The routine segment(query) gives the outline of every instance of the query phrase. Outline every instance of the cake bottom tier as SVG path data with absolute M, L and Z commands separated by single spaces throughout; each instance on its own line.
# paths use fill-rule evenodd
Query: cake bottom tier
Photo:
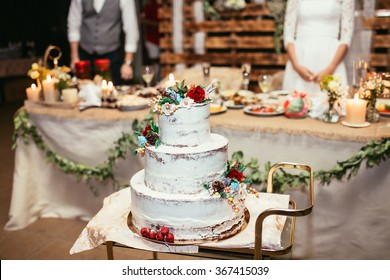
M 217 240 L 226 238 L 234 234 L 240 230 L 244 223 L 244 201 L 236 197 L 239 202 L 238 213 L 233 210 L 227 199 L 222 198 L 218 196 L 211 196 L 207 190 L 205 189 L 199 193 L 190 195 L 162 193 L 151 190 L 146 187 L 144 183 L 144 170 L 142 170 L 134 175 L 130 182 L 131 198 L 131 206 L 132 222 L 133 226 L 139 230 L 143 227 L 158 230 L 163 226 L 167 226 L 174 235 L 176 240 L 186 241 L 195 240 Z

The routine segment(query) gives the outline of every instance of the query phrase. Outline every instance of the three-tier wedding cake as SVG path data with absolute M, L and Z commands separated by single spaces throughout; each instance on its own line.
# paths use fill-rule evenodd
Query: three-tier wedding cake
M 158 129 L 155 124 L 148 125 L 140 135 L 142 144 L 142 152 L 145 156 L 145 168 L 134 175 L 130 181 L 131 197 L 131 214 L 133 227 L 139 230 L 145 228 L 158 231 L 164 226 L 174 235 L 176 241 L 214 240 L 225 238 L 234 234 L 240 230 L 244 223 L 244 200 L 246 195 L 245 184 L 241 182 L 243 178 L 241 173 L 228 163 L 228 140 L 221 135 L 210 133 L 210 107 L 207 97 L 207 91 L 201 92 L 202 88 L 196 87 L 187 88 L 182 86 L 183 90 L 169 90 L 155 100 L 155 111 L 159 111 L 158 120 Z M 158 140 L 154 134 L 152 130 L 158 131 Z M 175 102 L 168 103 L 172 98 Z

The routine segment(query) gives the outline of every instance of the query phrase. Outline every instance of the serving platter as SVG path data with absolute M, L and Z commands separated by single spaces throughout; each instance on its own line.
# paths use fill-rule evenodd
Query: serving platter
M 225 106 L 217 106 L 219 107 L 215 106 L 216 107 L 210 106 L 210 115 L 215 115 L 223 113 L 227 111 L 227 107 Z
M 261 112 L 253 109 L 259 107 L 259 105 L 249 105 L 251 106 L 247 106 L 244 108 L 244 112 L 247 114 L 262 117 L 266 117 L 279 116 L 284 114 L 284 111 L 282 110 L 278 110 L 271 112 Z

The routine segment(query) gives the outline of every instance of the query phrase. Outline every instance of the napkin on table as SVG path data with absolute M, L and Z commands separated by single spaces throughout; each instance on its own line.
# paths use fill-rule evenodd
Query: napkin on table
M 83 110 L 89 107 L 101 107 L 102 101 L 101 103 L 101 99 L 99 95 L 100 91 L 100 87 L 94 84 L 86 84 L 79 92 L 79 98 L 85 101 L 80 102 L 79 105 L 79 110 Z

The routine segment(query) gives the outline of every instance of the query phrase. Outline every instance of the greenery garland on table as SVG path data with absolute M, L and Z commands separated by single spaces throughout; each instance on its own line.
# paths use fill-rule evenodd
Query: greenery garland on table
M 51 150 L 37 130 L 36 126 L 31 123 L 28 113 L 23 108 L 17 112 L 14 118 L 13 150 L 16 148 L 18 137 L 22 138 L 24 144 L 28 144 L 30 139 L 32 139 L 36 146 L 45 153 L 47 160 L 55 165 L 65 173 L 74 175 L 80 181 L 84 181 L 90 184 L 91 190 L 97 195 L 99 194 L 98 190 L 90 181 L 106 182 L 111 181 L 116 190 L 129 186 L 127 185 L 121 185 L 114 175 L 114 169 L 119 158 L 125 159 L 128 151 L 133 150 L 137 143 L 137 140 L 134 136 L 133 131 L 123 132 L 121 137 L 114 143 L 114 147 L 108 150 L 108 158 L 104 163 L 94 166 L 90 166 L 67 159 Z M 149 113 L 142 122 L 134 121 L 132 127 L 134 131 L 137 131 L 153 118 L 153 114 Z
M 113 185 L 117 190 L 128 186 L 127 184 L 123 185 L 115 178 L 114 170 L 119 158 L 125 159 L 128 152 L 133 150 L 138 145 L 138 141 L 134 131 L 141 131 L 153 118 L 153 113 L 151 112 L 146 115 L 145 119 L 141 121 L 135 120 L 132 125 L 132 130 L 127 132 L 123 132 L 121 137 L 114 143 L 114 147 L 108 150 L 108 157 L 106 161 L 96 166 L 88 166 L 65 158 L 51 150 L 30 120 L 27 112 L 23 108 L 17 112 L 14 118 L 13 150 L 15 149 L 18 137 L 22 138 L 24 144 L 28 144 L 31 138 L 40 150 L 46 153 L 47 160 L 55 165 L 65 173 L 74 175 L 78 180 L 82 180 L 89 183 L 94 180 L 100 182 L 106 182 L 111 181 Z M 359 171 L 362 163 L 366 160 L 366 168 L 371 168 L 390 158 L 390 138 L 385 138 L 378 141 L 370 141 L 351 157 L 346 160 L 338 162 L 335 166 L 328 170 L 320 170 L 314 172 L 314 178 L 319 181 L 322 185 L 326 184 L 329 185 L 333 179 L 340 180 L 346 179 L 348 180 Z M 260 186 L 262 191 L 266 188 L 268 172 L 272 166 L 269 161 L 265 164 L 263 173 L 261 171 L 257 159 L 251 158 L 248 163 L 244 163 L 244 153 L 240 151 L 232 153 L 232 161 L 240 162 L 245 164 L 246 168 L 246 177 L 252 181 L 252 184 Z M 289 188 L 298 188 L 307 186 L 309 181 L 308 174 L 304 172 L 297 174 L 290 174 L 281 169 L 274 173 L 273 182 L 273 188 L 274 192 L 283 193 Z M 99 190 L 91 184 L 91 190 L 97 195 Z

